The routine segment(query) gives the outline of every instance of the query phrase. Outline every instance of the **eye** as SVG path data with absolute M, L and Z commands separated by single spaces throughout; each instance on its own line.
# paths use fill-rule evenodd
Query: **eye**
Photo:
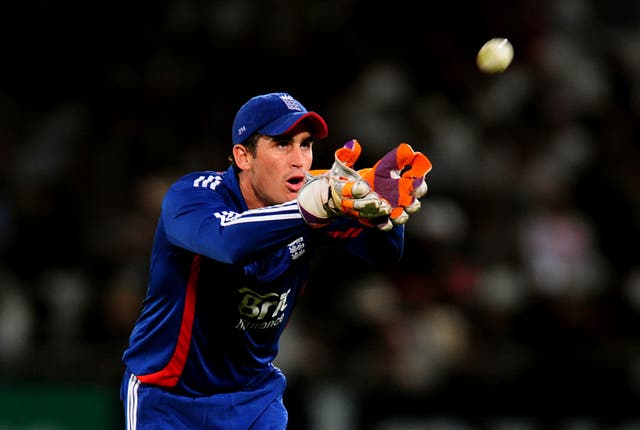
M 305 139 L 301 144 L 302 147 L 309 148 L 313 146 L 314 140 L 312 139 Z

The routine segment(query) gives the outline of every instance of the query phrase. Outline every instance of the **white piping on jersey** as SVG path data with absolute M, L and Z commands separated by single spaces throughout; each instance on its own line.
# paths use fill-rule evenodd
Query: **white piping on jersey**
M 140 385 L 140 382 L 134 374 L 131 374 L 129 378 L 127 397 L 127 430 L 137 430 L 137 420 L 138 398 L 138 389 Z
M 273 221 L 293 219 L 299 219 L 301 218 L 296 199 L 282 204 L 261 208 L 248 210 L 240 214 L 229 211 L 215 212 L 214 216 L 219 219 L 221 226 L 227 226 L 237 224 L 257 222 Z

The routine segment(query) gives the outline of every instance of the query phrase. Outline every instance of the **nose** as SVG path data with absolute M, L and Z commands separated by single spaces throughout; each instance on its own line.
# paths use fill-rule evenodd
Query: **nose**
M 304 166 L 305 157 L 302 150 L 301 146 L 297 145 L 293 145 L 292 150 L 290 154 L 290 162 L 293 167 L 295 167 L 300 168 Z

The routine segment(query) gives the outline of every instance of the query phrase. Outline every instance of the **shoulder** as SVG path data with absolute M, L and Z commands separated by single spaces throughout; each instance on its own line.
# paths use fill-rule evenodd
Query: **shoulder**
M 235 200 L 234 194 L 236 193 L 237 185 L 237 180 L 231 168 L 225 171 L 197 171 L 186 174 L 176 180 L 169 188 L 164 198 L 165 204 L 174 203 L 181 205 L 198 202 L 213 201 L 225 202 Z
M 216 190 L 229 174 L 229 171 L 199 171 L 186 174 L 176 180 L 170 188 L 173 191 L 182 191 L 190 189 L 201 189 Z

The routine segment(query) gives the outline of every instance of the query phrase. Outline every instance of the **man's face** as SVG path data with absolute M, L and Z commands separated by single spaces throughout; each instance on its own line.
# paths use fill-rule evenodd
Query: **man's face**
M 293 132 L 292 134 L 277 136 L 260 136 L 257 142 L 255 157 L 247 153 L 245 163 L 240 174 L 240 185 L 247 204 L 250 209 L 282 203 L 295 199 L 305 180 L 305 173 L 310 169 L 313 157 L 312 150 L 313 141 L 308 131 Z

